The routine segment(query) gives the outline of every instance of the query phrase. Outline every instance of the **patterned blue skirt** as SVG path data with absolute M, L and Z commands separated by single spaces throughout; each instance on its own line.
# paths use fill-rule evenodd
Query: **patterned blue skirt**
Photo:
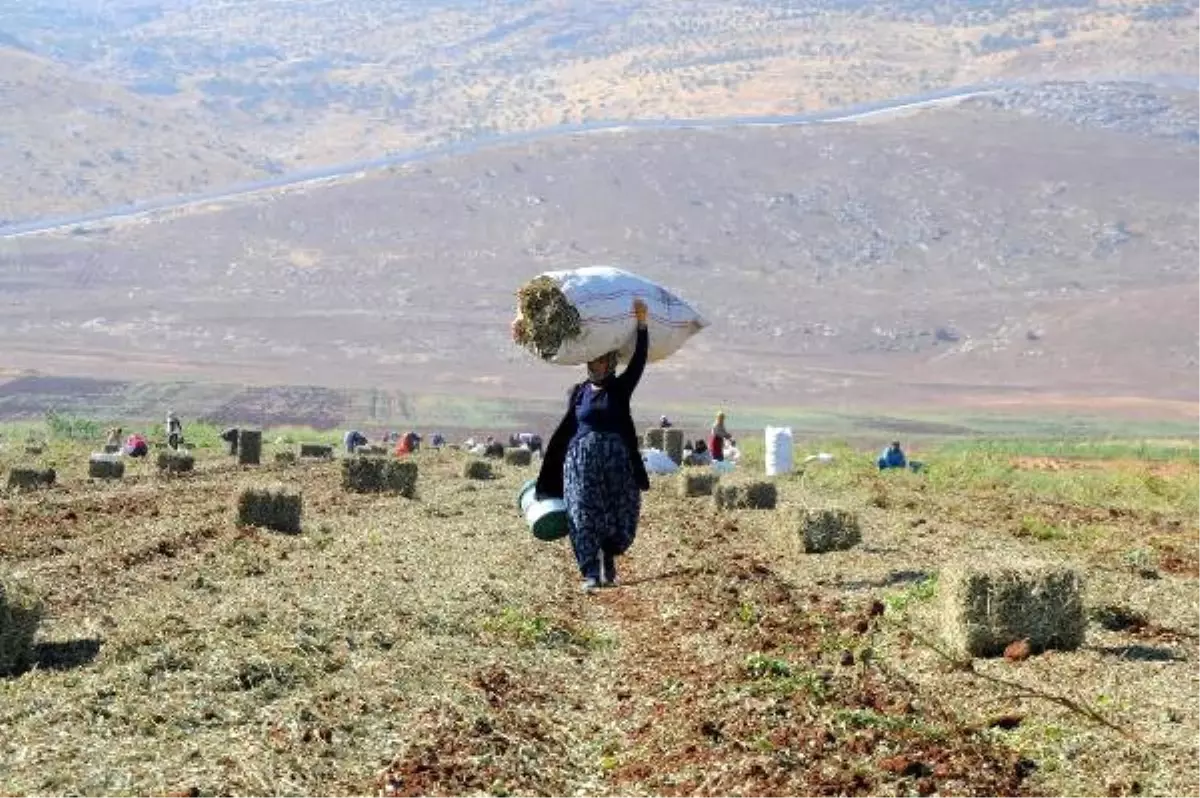
M 564 468 L 564 498 L 567 509 L 570 539 L 581 572 L 586 576 L 595 574 L 601 552 L 610 555 L 623 554 L 634 542 L 640 513 L 641 495 L 626 446 L 618 433 L 590 432 L 572 442 L 567 451 Z

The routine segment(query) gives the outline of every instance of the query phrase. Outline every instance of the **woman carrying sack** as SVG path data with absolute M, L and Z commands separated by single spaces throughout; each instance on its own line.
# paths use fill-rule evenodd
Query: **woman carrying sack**
M 649 481 L 641 457 L 630 407 L 631 397 L 644 371 L 649 345 L 646 304 L 640 299 L 634 299 L 633 310 L 637 325 L 635 350 L 624 373 L 617 375 L 618 352 L 610 352 L 587 363 L 587 379 L 573 387 L 566 413 L 548 443 L 535 489 L 539 498 L 562 498 L 566 503 L 570 540 L 583 580 L 583 591 L 590 593 L 602 586 L 615 586 L 617 577 L 615 557 L 626 552 L 635 539 L 640 512 L 641 492 L 649 489 Z

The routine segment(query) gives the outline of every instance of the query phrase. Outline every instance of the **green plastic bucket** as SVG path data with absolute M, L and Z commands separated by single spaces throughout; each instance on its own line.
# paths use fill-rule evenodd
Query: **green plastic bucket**
M 518 506 L 535 537 L 544 541 L 553 541 L 568 535 L 568 522 L 565 503 L 562 499 L 550 499 L 536 500 L 536 480 L 532 479 L 524 483 L 518 495 Z

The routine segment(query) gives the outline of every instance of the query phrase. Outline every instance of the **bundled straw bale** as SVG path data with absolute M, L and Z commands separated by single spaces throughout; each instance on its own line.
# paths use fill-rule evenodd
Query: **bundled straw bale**
M 260 487 L 249 487 L 242 490 L 237 499 L 237 524 L 245 526 L 257 526 L 289 533 L 298 533 L 301 527 L 302 505 L 302 493 L 296 489 L 280 485 Z
M 89 456 L 88 473 L 89 477 L 95 479 L 120 479 L 124 477 L 125 463 L 120 455 L 98 453 L 94 453 Z
M 553 279 L 541 275 L 527 283 L 518 290 L 517 297 L 520 317 L 514 330 L 516 342 L 545 360 L 553 357 L 564 342 L 578 337 L 582 331 L 581 319 L 578 311 L 571 304 Z
M 490 480 L 496 478 L 496 474 L 492 464 L 485 460 L 477 459 L 473 459 L 465 462 L 463 473 L 464 478 L 472 480 Z
M 756 481 L 727 484 L 718 484 L 713 491 L 714 499 L 717 509 L 773 509 L 777 502 L 777 489 L 775 483 L 763 481 Z
M 105 454 L 115 454 L 120 453 L 121 449 L 121 444 L 109 444 L 105 443 L 103 447 L 102 452 Z
M 684 439 L 684 435 L 683 430 L 675 428 L 665 429 L 664 442 L 664 451 L 672 460 L 677 465 L 681 465 L 683 461 Z
M 645 443 L 645 447 L 663 451 L 666 430 L 662 428 L 652 428 L 647 430 L 644 437 Z
M 237 455 L 239 465 L 260 465 L 262 448 L 262 430 L 240 429 L 238 436 L 238 448 Z
M 292 451 L 279 451 L 274 453 L 274 460 L 276 464 L 283 465 L 289 465 L 297 463 L 298 458 L 296 452 Z
M 333 457 L 333 446 L 328 444 L 316 443 L 299 443 L 299 457 L 312 458 L 329 459 Z
M 382 492 L 398 494 L 410 499 L 415 497 L 418 472 L 418 465 L 410 460 L 402 461 L 377 457 L 361 457 L 355 456 L 342 461 L 344 489 L 361 493 Z
M 25 454 L 32 456 L 40 456 L 44 451 L 44 447 L 39 444 L 30 444 L 25 446 Z
M 29 666 L 32 661 L 34 638 L 42 617 L 44 608 L 41 599 L 25 585 L 12 577 L 0 576 L 0 676 L 14 674 Z
M 685 498 L 703 496 L 712 496 L 719 482 L 719 475 L 708 471 L 696 471 L 685 469 L 680 474 L 678 479 L 679 495 Z
M 1086 621 L 1083 603 L 1083 582 L 1081 574 L 1075 568 L 1030 562 L 989 564 L 988 563 L 952 563 L 940 573 L 938 587 L 943 634 L 947 642 L 960 653 L 988 657 L 1001 655 L 1009 644 L 1025 639 L 1034 653 L 1049 649 L 1073 650 L 1083 643 Z
M 194 470 L 195 461 L 193 455 L 186 451 L 165 449 L 157 454 L 157 467 L 160 472 L 169 474 L 188 473 Z
M 820 553 L 849 549 L 861 542 L 861 528 L 857 514 L 844 510 L 808 510 L 801 513 L 799 521 L 800 531 L 806 553 Z
M 504 456 L 504 461 L 508 464 L 521 467 L 528 466 L 532 463 L 532 454 L 531 450 L 520 447 L 506 449 Z
M 24 467 L 13 467 L 8 474 L 7 487 L 11 489 L 22 490 L 30 490 L 44 486 L 48 487 L 54 485 L 56 480 L 56 471 L 52 468 L 43 469 Z
M 387 447 L 380 445 L 364 445 L 356 449 L 354 453 L 366 456 L 386 456 L 388 453 Z

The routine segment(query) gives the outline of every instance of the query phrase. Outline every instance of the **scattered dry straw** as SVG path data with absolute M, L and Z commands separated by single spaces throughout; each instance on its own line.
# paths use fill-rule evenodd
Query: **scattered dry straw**
M 703 496 L 712 496 L 719 482 L 719 475 L 708 471 L 699 471 L 685 470 L 680 473 L 678 481 L 679 489 L 679 495 L 684 498 Z
M 777 488 L 774 483 L 762 481 L 726 484 L 718 484 L 713 493 L 715 504 L 718 509 L 774 509 L 777 502 Z
M 532 461 L 532 452 L 528 449 L 518 447 L 507 449 L 504 456 L 504 461 L 508 464 L 522 467 L 529 466 Z
M 298 533 L 301 527 L 302 505 L 302 493 L 298 490 L 280 485 L 264 487 L 249 487 L 242 490 L 238 496 L 236 508 L 238 524 L 244 526 L 256 526 L 289 533 Z
M 994 565 L 971 563 L 953 563 L 944 569 L 939 579 L 942 631 L 947 642 L 956 652 L 985 657 L 999 656 L 1012 641 L 1027 640 L 1034 653 L 1048 649 L 1073 650 L 1083 643 L 1086 625 L 1083 603 L 1083 579 L 1075 568 L 1034 563 L 1002 563 Z
M 0 577 L 0 676 L 16 673 L 29 666 L 32 658 L 32 643 L 43 614 L 43 605 L 39 597 L 23 583 L 13 577 Z
M 517 293 L 520 318 L 515 333 L 516 342 L 543 359 L 549 359 L 556 354 L 563 343 L 578 336 L 582 330 L 580 314 L 569 302 L 555 281 L 549 277 L 541 276 L 532 280 L 520 288 Z
M 418 472 L 417 463 L 409 461 L 400 461 L 377 457 L 356 457 L 343 460 L 343 486 L 346 490 L 363 493 L 379 492 L 394 493 L 411 499 L 415 497 Z
M 820 553 L 849 549 L 861 542 L 861 529 L 858 516 L 851 512 L 843 510 L 807 510 L 802 512 L 799 520 L 800 530 L 806 553 Z

